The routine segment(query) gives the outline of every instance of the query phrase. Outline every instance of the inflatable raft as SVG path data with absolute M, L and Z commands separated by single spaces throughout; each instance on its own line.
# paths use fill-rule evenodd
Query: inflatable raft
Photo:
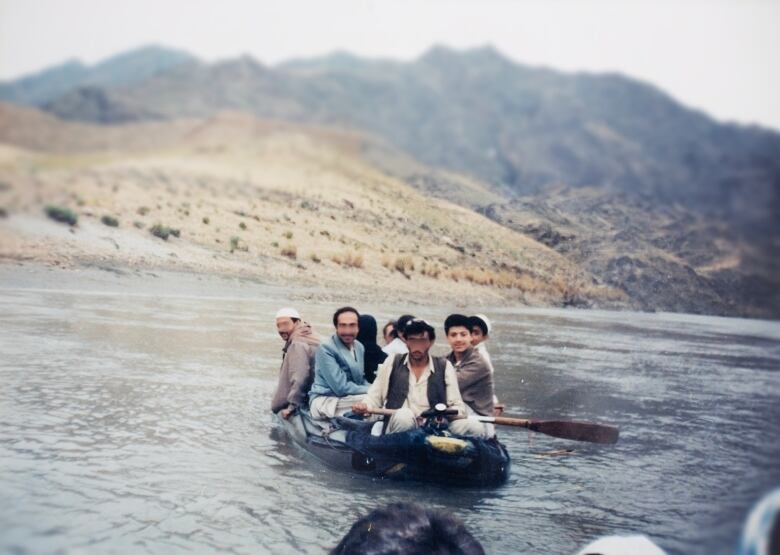
M 497 440 L 453 435 L 445 427 L 432 422 L 411 431 L 376 436 L 371 434 L 372 423 L 340 417 L 329 420 L 323 428 L 322 422 L 314 422 L 307 411 L 300 411 L 286 420 L 279 418 L 282 426 L 293 441 L 328 466 L 344 471 L 386 479 L 427 481 L 460 486 L 495 486 L 506 482 L 510 471 L 511 461 L 505 446 Z

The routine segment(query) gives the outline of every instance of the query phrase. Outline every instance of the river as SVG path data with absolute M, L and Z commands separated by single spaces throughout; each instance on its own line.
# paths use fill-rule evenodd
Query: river
M 575 443 L 514 429 L 499 430 L 513 458 L 512 476 L 502 488 L 456 489 L 427 484 L 379 481 L 331 471 L 301 452 L 286 438 L 268 412 L 282 347 L 273 325 L 273 312 L 292 302 L 323 335 L 331 333 L 330 316 L 336 305 L 318 292 L 259 286 L 235 280 L 204 280 L 191 276 L 149 276 L 5 267 L 0 276 L 0 551 L 19 553 L 201 553 L 325 553 L 360 514 L 389 501 L 412 500 L 458 514 L 491 554 L 569 554 L 600 534 L 645 533 L 671 554 L 732 554 L 747 510 L 758 498 L 780 482 L 780 323 L 687 315 L 493 307 L 478 307 L 493 319 L 495 330 L 489 345 L 496 372 L 498 396 L 512 414 L 597 421 L 619 425 L 622 437 L 616 446 Z M 354 303 L 382 322 L 407 310 L 440 325 L 450 308 Z M 574 450 L 556 457 L 551 451 Z

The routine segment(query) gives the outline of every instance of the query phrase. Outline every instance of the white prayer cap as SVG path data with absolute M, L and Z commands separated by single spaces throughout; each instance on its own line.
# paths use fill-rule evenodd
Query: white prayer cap
M 758 503 L 751 511 L 744 526 L 740 543 L 739 555 L 767 555 L 777 553 L 777 531 L 780 527 L 780 487 L 771 492 Z
M 489 335 L 491 331 L 492 327 L 492 325 L 489 319 L 483 314 L 476 314 L 475 317 L 478 318 L 484 322 L 486 326 L 487 330 L 487 335 Z
M 301 318 L 297 310 L 289 307 L 286 307 L 281 309 L 277 312 L 275 317 L 276 319 L 281 318 L 301 319 Z
M 634 535 L 632 536 L 610 536 L 601 538 L 589 544 L 577 553 L 577 555 L 623 555 L 627 554 L 638 555 L 667 555 L 664 551 L 656 545 L 644 535 Z

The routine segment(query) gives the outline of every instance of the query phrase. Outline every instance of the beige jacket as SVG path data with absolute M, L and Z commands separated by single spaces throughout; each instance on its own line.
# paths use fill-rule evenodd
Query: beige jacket
M 272 411 L 276 413 L 286 408 L 294 408 L 306 404 L 306 396 L 312 383 L 314 372 L 314 357 L 320 341 L 309 324 L 301 321 L 297 324 L 283 348 L 283 357 L 276 391 L 273 398 L 271 406 Z
M 464 402 L 477 414 L 485 416 L 494 416 L 494 386 L 492 373 L 485 360 L 475 348 L 469 347 L 464 353 L 460 362 L 456 362 L 454 353 L 450 352 L 447 358 L 455 367 L 460 390 Z

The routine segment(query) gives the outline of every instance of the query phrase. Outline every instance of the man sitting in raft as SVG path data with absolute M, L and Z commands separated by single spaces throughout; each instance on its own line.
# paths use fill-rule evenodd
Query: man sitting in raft
M 459 391 L 454 368 L 448 361 L 442 358 L 429 356 L 429 352 L 435 340 L 435 329 L 423 320 L 414 319 L 408 322 L 403 330 L 409 350 L 408 354 L 389 357 L 379 369 L 375 380 L 368 391 L 365 402 L 356 403 L 352 408 L 355 413 L 367 415 L 370 408 L 383 408 L 396 409 L 387 426 L 386 433 L 392 433 L 404 431 L 417 427 L 420 423 L 418 419 L 420 414 L 439 403 L 443 403 L 458 410 L 459 415 L 463 416 L 467 413 Z M 484 426 L 475 420 L 457 419 L 450 422 L 450 429 L 454 434 L 481 436 L 485 431 Z
M 359 312 L 351 307 L 341 307 L 333 314 L 333 322 L 336 333 L 322 343 L 315 355 L 315 372 L 314 381 L 309 393 L 310 401 L 310 410 L 312 417 L 320 419 L 343 415 L 348 412 L 354 403 L 363 401 L 369 386 L 364 377 L 364 347 L 356 339 L 359 327 Z
M 494 369 L 486 344 L 489 338 L 489 334 L 491 330 L 491 324 L 488 318 L 482 314 L 479 314 L 469 317 L 471 333 L 472 335 L 471 343 L 477 350 L 486 362 L 492 374 Z
M 302 321 L 298 311 L 292 308 L 282 308 L 276 314 L 276 324 L 278 333 L 285 343 L 282 352 L 282 359 L 277 388 L 272 401 L 271 408 L 274 413 L 278 413 L 282 418 L 286 419 L 302 405 L 306 404 L 308 391 L 313 379 L 315 353 L 320 343 L 319 338 L 314 334 L 310 325 Z
M 454 365 L 461 394 L 464 401 L 471 411 L 481 416 L 494 416 L 494 393 L 493 376 L 485 360 L 472 345 L 471 321 L 467 316 L 460 314 L 452 314 L 446 318 L 444 326 L 448 341 L 452 350 L 447 356 L 447 360 Z
M 494 372 L 494 368 L 488 351 L 486 346 L 491 330 L 491 324 L 489 319 L 483 314 L 479 314 L 469 317 L 472 336 L 471 344 L 479 353 L 485 361 L 492 375 Z M 503 412 L 503 405 L 499 403 L 498 398 L 494 395 L 493 399 L 494 403 L 494 416 L 500 416 Z

